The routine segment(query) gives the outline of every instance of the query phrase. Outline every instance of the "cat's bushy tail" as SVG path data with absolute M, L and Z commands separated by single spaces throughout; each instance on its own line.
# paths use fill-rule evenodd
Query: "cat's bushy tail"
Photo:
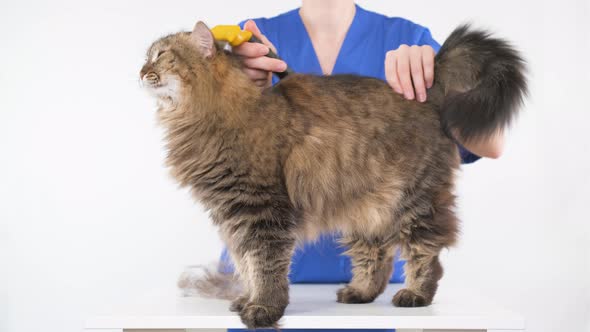
M 184 270 L 180 276 L 177 284 L 183 296 L 200 296 L 204 297 L 231 300 L 235 299 L 240 293 L 240 285 L 235 274 L 222 272 L 218 266 L 207 266 L 198 265 L 194 266 L 189 266 Z
M 434 102 L 439 105 L 442 123 L 448 134 L 452 133 L 463 142 L 482 139 L 508 126 L 515 116 L 527 92 L 527 86 L 525 74 L 525 62 L 519 54 L 507 41 L 491 36 L 489 32 L 473 29 L 468 24 L 457 27 L 444 43 L 435 58 L 435 69 Z

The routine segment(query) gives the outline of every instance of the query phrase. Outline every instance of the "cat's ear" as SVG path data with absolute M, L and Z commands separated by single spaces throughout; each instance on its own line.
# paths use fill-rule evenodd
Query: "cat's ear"
M 213 35 L 207 26 L 201 21 L 196 23 L 191 34 L 191 39 L 195 45 L 204 56 L 206 58 L 211 58 L 215 53 L 215 44 Z

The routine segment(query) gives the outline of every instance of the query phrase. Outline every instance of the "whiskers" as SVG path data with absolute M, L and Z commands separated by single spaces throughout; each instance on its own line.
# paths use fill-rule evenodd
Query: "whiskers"
M 132 82 L 137 85 L 140 89 L 142 89 L 146 87 L 145 84 L 141 78 L 137 77 L 133 76 L 135 77 L 128 76 L 130 77 L 125 77 L 121 79 L 121 81 L 128 82 Z

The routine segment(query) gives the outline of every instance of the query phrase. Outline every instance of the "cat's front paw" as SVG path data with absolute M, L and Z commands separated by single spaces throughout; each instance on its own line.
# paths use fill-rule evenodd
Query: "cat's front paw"
M 267 306 L 260 304 L 250 302 L 246 303 L 240 312 L 240 316 L 243 323 L 250 329 L 263 328 L 267 327 L 271 327 L 275 328 L 278 321 L 284 314 L 285 307 L 275 307 Z
M 430 305 L 431 301 L 409 289 L 400 289 L 394 296 L 392 300 L 393 305 L 397 307 L 420 307 Z
M 367 303 L 373 302 L 376 296 L 370 296 L 355 288 L 349 286 L 342 288 L 337 291 L 337 302 L 350 304 Z
M 248 300 L 248 297 L 246 296 L 239 296 L 239 297 L 233 300 L 230 305 L 229 310 L 233 312 L 241 312 L 246 304 Z

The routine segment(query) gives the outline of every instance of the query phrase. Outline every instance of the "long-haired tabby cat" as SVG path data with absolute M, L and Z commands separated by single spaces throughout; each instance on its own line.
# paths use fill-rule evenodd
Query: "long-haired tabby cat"
M 294 74 L 269 89 L 262 90 L 255 86 L 242 71 L 240 58 L 217 46 L 209 29 L 199 21 L 192 32 L 182 32 L 161 38 L 150 47 L 140 75 L 145 87 L 158 99 L 158 121 L 166 129 L 167 161 L 173 175 L 181 185 L 191 188 L 194 197 L 208 208 L 235 263 L 244 293 L 233 301 L 231 308 L 239 313 L 244 323 L 251 328 L 272 326 L 281 318 L 288 303 L 288 272 L 292 254 L 298 243 L 316 238 L 322 232 L 338 233 L 353 262 L 353 279 L 337 293 L 338 302 L 364 303 L 373 301 L 384 290 L 391 274 L 394 252 L 398 247 L 407 262 L 405 266 L 406 286 L 393 297 L 393 305 L 405 307 L 425 306 L 431 303 L 443 271 L 439 259 L 441 249 L 452 245 L 457 238 L 458 222 L 454 212 L 454 172 L 459 168 L 460 159 L 456 143 L 450 132 L 462 141 L 481 140 L 505 128 L 513 118 L 526 92 L 523 60 L 506 42 L 465 26 L 457 28 L 446 41 L 435 59 L 435 83 L 429 92 L 429 102 L 423 103 L 405 100 L 381 80 L 350 75 L 318 76 Z

